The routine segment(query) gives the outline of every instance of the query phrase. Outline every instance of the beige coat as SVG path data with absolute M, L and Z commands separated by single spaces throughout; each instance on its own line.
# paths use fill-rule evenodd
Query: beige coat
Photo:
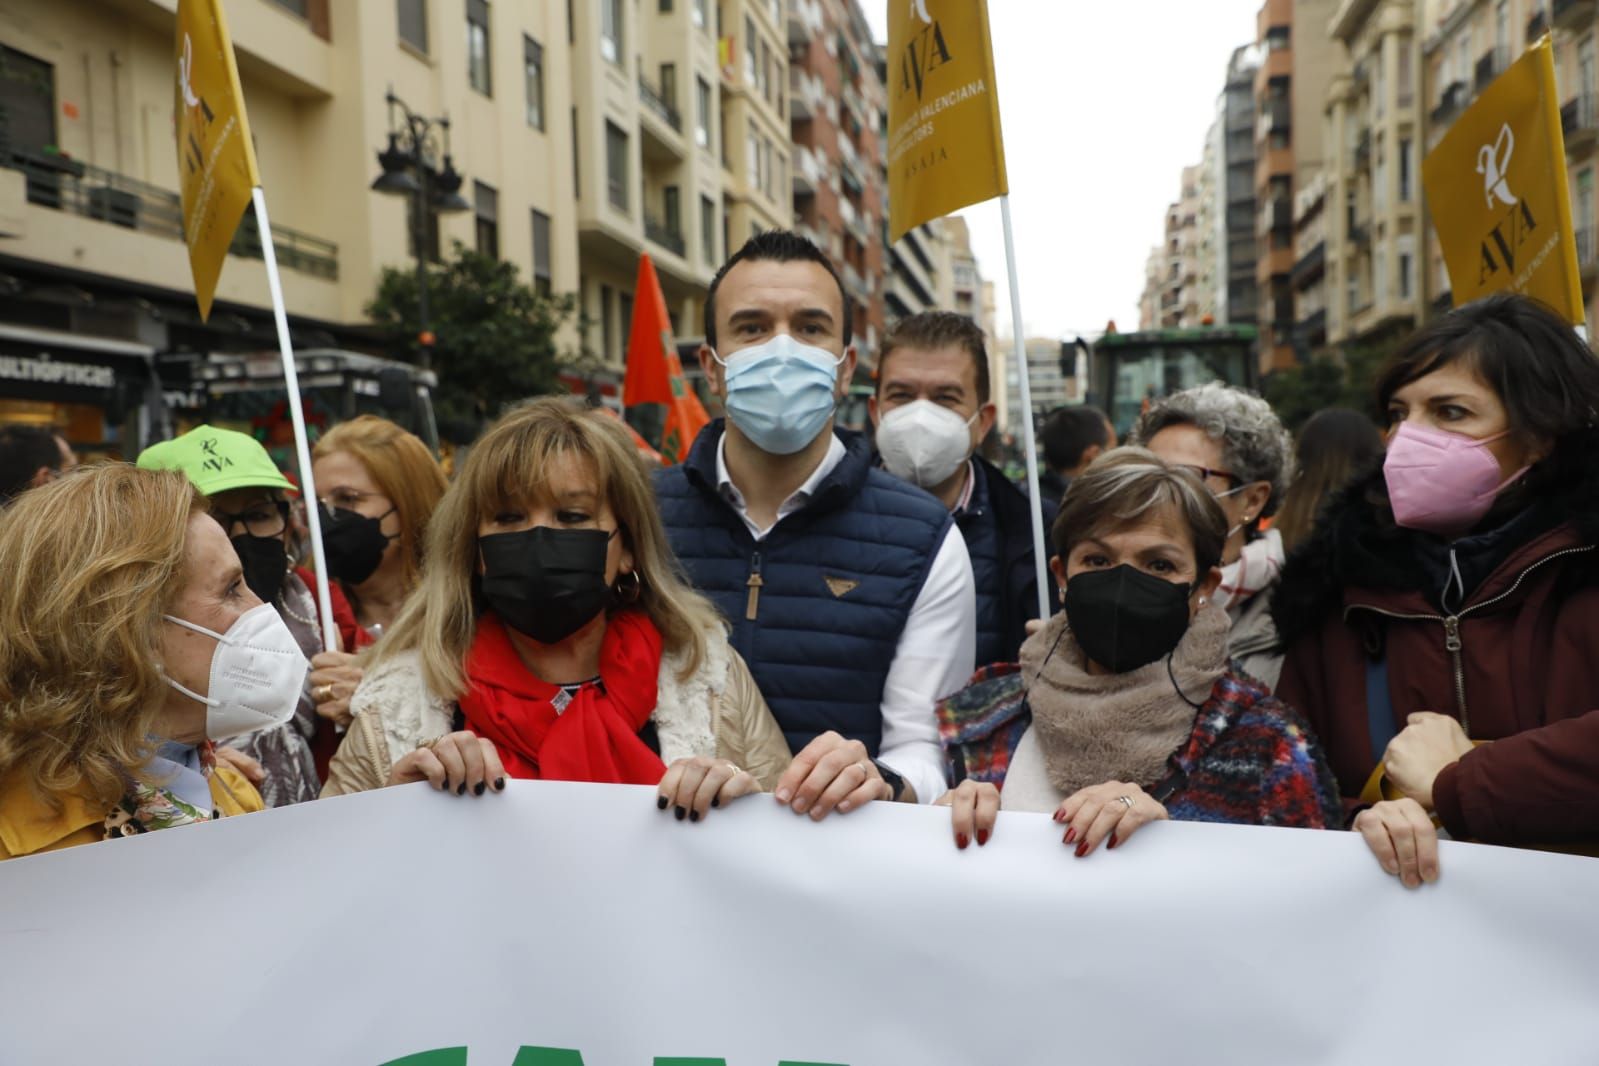
M 788 745 L 745 664 L 719 628 L 706 633 L 706 655 L 698 671 L 685 682 L 678 677 L 684 654 L 669 653 L 662 655 L 657 706 L 651 717 L 656 726 L 661 757 L 668 765 L 681 758 L 703 755 L 725 759 L 749 771 L 768 792 L 791 761 Z M 392 765 L 407 752 L 452 731 L 454 704 L 428 691 L 417 652 L 403 652 L 369 670 L 350 702 L 354 721 L 331 763 L 322 797 L 375 789 L 386 785 Z

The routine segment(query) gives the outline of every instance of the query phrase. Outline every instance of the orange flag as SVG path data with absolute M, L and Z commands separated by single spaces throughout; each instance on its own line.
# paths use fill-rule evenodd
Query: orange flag
M 623 406 L 630 407 L 641 404 L 661 404 L 667 409 L 659 452 L 669 465 L 684 461 L 695 436 L 710 420 L 697 396 L 687 385 L 672 333 L 664 297 L 651 258 L 645 253 L 640 259 L 633 318 L 630 331 L 623 389 Z

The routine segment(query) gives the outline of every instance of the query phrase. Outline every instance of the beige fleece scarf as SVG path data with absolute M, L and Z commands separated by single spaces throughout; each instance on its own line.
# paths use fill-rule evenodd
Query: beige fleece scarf
M 1067 627 L 1065 613 L 1059 612 L 1024 644 L 1019 656 L 1036 733 L 1051 783 L 1067 795 L 1089 786 L 1117 779 L 1151 787 L 1164 776 L 1168 759 L 1191 735 L 1196 715 L 1195 704 L 1203 704 L 1227 666 L 1229 618 L 1223 609 L 1211 603 L 1198 611 L 1168 664 L 1167 657 L 1124 674 L 1092 675 L 1087 672 L 1086 657 Z M 1172 687 L 1174 677 L 1182 693 Z

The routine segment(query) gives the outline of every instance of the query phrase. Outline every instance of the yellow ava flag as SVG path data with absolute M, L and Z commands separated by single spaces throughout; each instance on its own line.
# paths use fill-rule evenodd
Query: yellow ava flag
M 889 120 L 888 172 L 890 240 L 896 241 L 913 226 L 1008 192 L 986 0 L 889 0 L 888 70 Z
M 1453 126 L 1424 161 L 1422 175 L 1429 208 L 1450 277 L 1452 298 L 1456 306 L 1496 291 L 1511 290 L 1544 301 L 1574 324 L 1582 324 L 1585 314 L 1571 218 L 1565 154 L 1551 43 L 1547 35 L 1491 84 Z
M 207 319 L 225 257 L 259 177 L 235 59 L 220 0 L 178 0 L 175 39 L 176 80 L 175 111 L 184 229 L 201 317 Z

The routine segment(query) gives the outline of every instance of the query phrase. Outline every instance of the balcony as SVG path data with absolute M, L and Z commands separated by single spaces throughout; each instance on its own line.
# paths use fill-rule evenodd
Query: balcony
M 869 304 L 872 299 L 872 290 L 861 273 L 852 265 L 846 262 L 842 273 L 846 288 L 855 298 Z
M 1325 260 L 1325 241 L 1319 241 L 1294 263 L 1291 274 L 1291 283 L 1298 290 L 1323 275 Z
M 1291 231 L 1293 223 L 1291 202 L 1285 195 L 1269 199 L 1263 206 L 1260 217 L 1259 232 L 1263 234 Z
M 1585 28 L 1594 21 L 1597 0 L 1554 0 L 1551 4 L 1551 21 L 1554 27 L 1569 30 L 1577 30 Z
M 156 186 L 54 154 L 15 151 L 0 157 L 0 167 L 20 171 L 25 176 L 27 201 L 38 206 L 177 241 L 183 242 L 183 217 L 180 196 Z M 330 280 L 338 279 L 338 245 L 276 224 L 272 228 L 277 261 L 282 268 Z M 228 253 L 245 258 L 264 259 L 263 243 L 253 209 L 247 209 Z
M 1368 167 L 1370 162 L 1372 137 L 1369 127 L 1360 131 L 1355 147 L 1354 154 L 1356 169 L 1364 169 Z
M 1292 333 L 1295 347 L 1303 352 L 1307 352 L 1324 344 L 1326 339 L 1326 312 L 1324 308 L 1309 313 L 1295 322 Z
M 1508 66 L 1508 49 L 1502 46 L 1490 49 L 1481 56 L 1476 63 L 1474 75 L 1474 89 L 1480 93 Z
M 1369 87 L 1370 78 L 1369 69 L 1363 61 L 1355 65 L 1352 70 L 1351 79 L 1352 91 L 1355 96 L 1365 95 Z
M 1470 88 L 1465 82 L 1457 79 L 1449 84 L 1440 95 L 1440 103 L 1431 113 L 1431 119 L 1434 124 L 1446 124 L 1467 105 Z
M 1593 226 L 1578 228 L 1575 233 L 1576 254 L 1581 274 L 1584 281 L 1592 280 L 1599 272 L 1599 247 L 1596 247 L 1596 233 Z
M 654 115 L 680 134 L 682 128 L 682 120 L 679 111 L 661 95 L 659 91 L 640 76 L 638 80 L 638 89 L 640 101 L 648 112 Z
M 681 231 L 647 214 L 644 217 L 644 232 L 647 240 L 681 257 L 686 257 L 686 243 Z
M 1526 40 L 1529 45 L 1540 39 L 1550 29 L 1543 0 L 1539 0 L 1537 9 L 1533 12 L 1526 25 Z
M 793 159 L 792 186 L 793 196 L 802 197 L 814 195 L 818 188 L 827 184 L 826 167 L 819 154 L 804 145 L 795 145 Z
M 1292 124 L 1292 114 L 1290 100 L 1283 98 L 1274 98 L 1262 101 L 1259 132 L 1263 136 L 1276 132 L 1287 134 L 1291 132 Z
M 1370 246 L 1370 229 L 1369 224 L 1363 223 L 1350 224 L 1348 231 L 1348 240 L 1350 248 L 1360 248 Z
M 1599 126 L 1599 110 L 1596 106 L 1595 93 L 1584 92 L 1563 104 L 1560 110 L 1561 123 L 1567 154 L 1572 155 L 1581 153 L 1593 146 Z

